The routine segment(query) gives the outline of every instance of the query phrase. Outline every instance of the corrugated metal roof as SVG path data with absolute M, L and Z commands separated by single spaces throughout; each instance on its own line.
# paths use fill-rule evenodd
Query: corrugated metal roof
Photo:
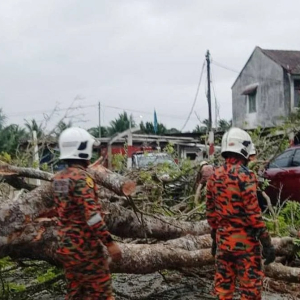
M 286 70 L 292 74 L 296 75 L 300 75 L 300 51 L 288 50 L 273 50 L 261 49 L 262 52 L 274 61 L 280 65 Z

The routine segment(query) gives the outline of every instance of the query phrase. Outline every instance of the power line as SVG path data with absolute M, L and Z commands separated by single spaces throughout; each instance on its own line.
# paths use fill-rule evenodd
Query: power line
M 73 108 L 72 107 L 64 108 L 60 108 L 43 110 L 39 110 L 25 111 L 16 113 L 8 114 L 7 117 L 11 118 L 15 117 L 19 117 L 29 115 L 36 115 L 49 113 L 54 111 L 59 112 L 68 111 L 66 110 L 72 109 L 74 110 L 86 108 L 98 107 L 98 104 L 94 104 L 92 105 L 80 105 Z M 153 112 L 138 110 L 127 108 L 115 106 L 101 104 L 101 107 L 109 108 L 114 109 L 144 114 L 149 115 L 153 115 Z M 185 119 L 185 117 L 176 115 L 164 114 L 160 114 L 160 116 L 166 117 L 170 118 Z
M 252 75 L 243 73 L 242 76 L 243 76 L 256 79 L 263 80 L 267 80 L 269 81 L 278 83 L 279 81 L 281 84 L 281 81 L 274 78 L 266 77 L 259 77 Z M 224 65 L 218 62 L 214 61 L 212 61 L 212 65 L 213 64 L 218 67 L 222 68 L 235 73 L 240 74 L 241 72 Z
M 181 129 L 182 132 L 183 130 L 187 124 L 194 109 L 196 102 L 198 96 L 201 83 L 204 69 L 205 65 L 205 59 L 202 66 L 202 68 L 198 84 L 195 97 L 189 114 L 182 128 Z
M 226 66 L 220 63 L 219 63 L 212 59 L 212 63 L 217 66 L 227 70 L 231 71 L 235 73 L 240 73 L 240 71 L 238 71 L 229 67 Z

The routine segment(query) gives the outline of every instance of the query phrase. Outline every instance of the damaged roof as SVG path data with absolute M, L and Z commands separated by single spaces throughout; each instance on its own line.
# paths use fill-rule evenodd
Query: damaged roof
M 263 49 L 259 49 L 267 56 L 280 65 L 287 71 L 294 75 L 299 75 L 300 73 L 300 51 L 280 50 L 269 50 Z

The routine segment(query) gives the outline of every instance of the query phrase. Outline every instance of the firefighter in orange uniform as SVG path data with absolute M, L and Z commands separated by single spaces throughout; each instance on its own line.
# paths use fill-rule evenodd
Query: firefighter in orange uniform
M 112 260 L 116 261 L 121 259 L 121 251 L 117 243 L 114 242 L 101 215 L 101 207 L 98 201 L 97 192 L 97 187 L 93 179 L 86 171 L 86 169 L 91 159 L 93 146 L 96 141 L 88 132 L 80 128 L 72 127 L 62 132 L 59 138 L 60 159 L 66 162 L 68 166 L 66 169 L 56 174 L 53 181 L 54 196 L 58 214 L 58 245 L 57 254 L 59 259 L 62 263 L 64 268 L 67 285 L 67 294 L 66 299 L 71 300 L 111 300 L 115 299 L 113 295 L 111 277 L 108 260 L 104 253 L 104 247 L 107 247 L 108 252 Z
M 257 183 L 255 174 L 245 167 L 251 149 L 252 143 L 251 139 L 248 133 L 238 128 L 232 128 L 223 135 L 221 153 L 225 159 L 225 163 L 216 169 L 214 173 L 209 179 L 207 185 L 207 196 L 206 205 L 208 222 L 212 229 L 212 237 L 215 242 L 216 247 L 212 249 L 212 254 L 216 256 L 215 293 L 218 299 L 226 300 L 233 299 L 237 279 L 239 283 L 239 290 L 242 300 L 261 300 L 261 295 L 263 274 L 261 261 L 262 255 L 265 259 L 265 266 L 275 260 L 275 251 L 261 214 L 256 194 L 257 188 Z

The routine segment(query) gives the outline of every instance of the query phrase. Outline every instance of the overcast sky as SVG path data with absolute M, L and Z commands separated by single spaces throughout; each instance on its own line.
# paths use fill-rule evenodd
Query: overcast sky
M 43 113 L 50 114 L 56 106 L 61 110 L 52 116 L 48 125 L 48 129 L 65 114 L 65 109 L 71 106 L 81 108 L 68 113 L 74 124 L 86 128 L 98 125 L 98 102 L 101 101 L 101 123 L 106 126 L 124 110 L 132 114 L 136 122 L 153 120 L 154 107 L 157 112 L 158 121 L 164 123 L 168 128 L 175 127 L 181 130 L 192 108 L 207 48 L 212 56 L 213 101 L 218 100 L 220 118 L 231 119 L 231 86 L 242 68 L 256 46 L 268 49 L 300 50 L 300 0 L 278 0 L 130 0 L 9 0 L 0 2 L 0 105 L 8 117 L 8 123 L 24 124 L 24 119 L 43 121 Z M 208 116 L 207 102 L 205 94 L 206 74 L 204 72 L 196 104 L 194 109 L 202 121 Z M 199 122 L 196 115 L 193 111 L 184 130 L 192 130 Z M 227 68 L 221 68 L 217 63 Z

